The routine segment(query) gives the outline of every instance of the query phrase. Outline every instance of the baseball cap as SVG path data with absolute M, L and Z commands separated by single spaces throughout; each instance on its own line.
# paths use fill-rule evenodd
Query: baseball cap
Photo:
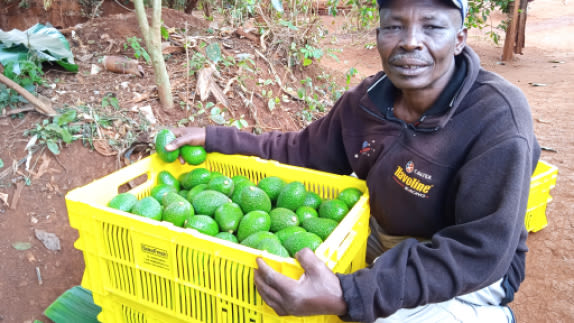
M 451 3 L 460 10 L 461 15 L 463 22 L 468 12 L 468 1 L 466 0 L 450 0 Z M 377 2 L 379 6 L 379 8 L 387 1 L 385 0 L 377 0 Z

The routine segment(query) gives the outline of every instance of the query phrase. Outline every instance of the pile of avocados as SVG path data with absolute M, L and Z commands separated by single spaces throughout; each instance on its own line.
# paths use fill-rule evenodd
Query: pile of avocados
M 293 257 L 300 250 L 307 247 L 314 251 L 332 232 L 363 194 L 359 189 L 352 187 L 344 188 L 335 199 L 322 199 L 317 193 L 307 190 L 301 181 L 288 182 L 277 176 L 267 176 L 255 183 L 245 176 L 237 175 L 230 177 L 203 167 L 198 166 L 190 171 L 181 174 L 177 178 L 167 170 L 161 170 L 157 175 L 157 182 L 152 188 L 149 196 L 139 199 L 129 192 L 117 194 L 108 203 L 109 207 L 159 221 L 167 221 L 178 227 L 192 228 L 204 234 L 265 251 L 283 257 Z M 167 152 L 164 146 L 175 138 L 172 132 L 165 129 L 160 131 L 156 137 L 156 151 L 161 159 L 167 162 L 175 162 L 180 155 L 191 165 L 201 165 L 208 156 L 202 146 L 184 146 L 173 152 Z

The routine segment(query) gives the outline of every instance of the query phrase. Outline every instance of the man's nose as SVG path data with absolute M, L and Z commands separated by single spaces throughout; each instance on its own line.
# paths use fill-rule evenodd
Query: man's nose
M 410 51 L 416 50 L 422 48 L 422 37 L 420 28 L 412 27 L 410 27 L 405 29 L 403 34 L 402 36 L 401 45 L 405 50 Z

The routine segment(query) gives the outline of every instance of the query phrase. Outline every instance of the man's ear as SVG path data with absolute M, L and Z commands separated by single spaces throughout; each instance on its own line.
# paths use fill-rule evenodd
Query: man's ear
M 459 55 L 462 51 L 466 45 L 467 35 L 467 28 L 463 27 L 457 32 L 456 36 L 455 51 L 455 55 Z

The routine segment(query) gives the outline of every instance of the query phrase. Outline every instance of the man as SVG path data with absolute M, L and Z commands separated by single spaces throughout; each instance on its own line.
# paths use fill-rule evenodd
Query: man
M 526 232 L 524 222 L 530 179 L 541 151 L 534 135 L 528 103 L 520 90 L 498 76 L 481 68 L 479 58 L 466 44 L 467 33 L 462 23 L 467 11 L 467 0 L 380 0 L 380 27 L 377 31 L 377 46 L 384 70 L 345 93 L 326 116 L 299 132 L 270 132 L 258 136 L 228 128 L 219 127 L 174 129 L 178 137 L 168 149 L 184 144 L 205 145 L 207 150 L 258 156 L 286 163 L 342 174 L 354 173 L 367 182 L 371 200 L 371 234 L 368 241 L 367 259 L 373 263 L 369 267 L 348 275 L 334 274 L 307 248 L 299 252 L 296 256 L 306 273 L 296 281 L 277 273 L 259 259 L 254 281 L 263 299 L 280 315 L 297 315 L 334 314 L 345 320 L 371 322 L 510 322 L 515 319 L 506 304 L 511 301 L 525 275 Z

